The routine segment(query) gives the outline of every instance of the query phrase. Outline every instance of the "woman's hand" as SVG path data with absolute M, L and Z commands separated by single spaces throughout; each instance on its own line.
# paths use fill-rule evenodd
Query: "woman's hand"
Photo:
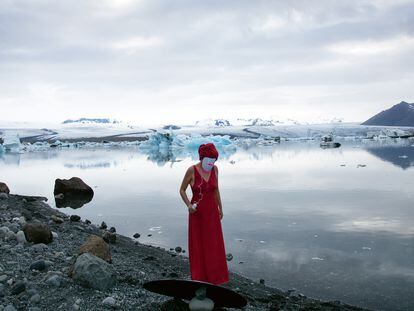
M 192 204 L 190 204 L 186 207 L 188 207 L 188 210 L 190 214 L 192 214 L 196 212 L 196 208 L 195 210 L 192 206 Z
M 220 221 L 223 217 L 223 214 L 222 209 L 219 209 Z

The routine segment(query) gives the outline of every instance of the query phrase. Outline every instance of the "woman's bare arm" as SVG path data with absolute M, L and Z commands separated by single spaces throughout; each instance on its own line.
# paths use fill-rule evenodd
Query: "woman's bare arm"
M 193 173 L 192 167 L 188 168 L 183 179 L 179 192 L 183 200 L 187 207 L 191 207 L 191 203 L 187 196 L 186 191 L 186 190 L 188 186 L 191 182 Z
M 221 212 L 222 212 L 222 204 L 220 194 L 218 183 L 218 169 L 215 165 L 214 168 L 216 173 L 217 181 L 217 188 L 215 189 L 215 193 L 218 204 L 218 207 Z

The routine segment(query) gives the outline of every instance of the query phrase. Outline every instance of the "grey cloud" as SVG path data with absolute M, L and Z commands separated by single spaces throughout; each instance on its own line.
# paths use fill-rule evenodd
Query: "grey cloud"
M 338 54 L 329 49 L 334 45 L 350 42 L 393 42 L 404 36 L 414 40 L 414 1 L 287 1 L 121 1 L 83 1 L 79 2 L 42 0 L 34 1 L 20 1 L 0 2 L 0 90 L 3 94 L 0 103 L 5 102 L 5 94 L 10 98 L 21 98 L 23 92 L 16 92 L 38 82 L 60 85 L 72 91 L 73 100 L 82 101 L 82 94 L 104 91 L 109 97 L 130 96 L 125 107 L 133 105 L 132 98 L 139 98 L 145 92 L 145 99 L 161 100 L 152 96 L 156 93 L 173 93 L 184 102 L 215 92 L 233 93 L 249 91 L 262 98 L 273 91 L 276 105 L 280 87 L 306 101 L 326 101 L 325 94 L 306 98 L 308 89 L 316 86 L 336 94 L 346 92 L 347 87 L 364 85 L 367 89 L 354 100 L 360 101 L 362 95 L 368 102 L 377 84 L 412 81 L 413 61 L 411 56 L 414 48 L 410 43 L 393 52 L 369 56 Z M 408 93 L 400 89 L 393 94 L 388 91 L 384 102 Z M 240 98 L 240 105 L 254 103 Z M 299 91 L 292 93 L 296 86 Z

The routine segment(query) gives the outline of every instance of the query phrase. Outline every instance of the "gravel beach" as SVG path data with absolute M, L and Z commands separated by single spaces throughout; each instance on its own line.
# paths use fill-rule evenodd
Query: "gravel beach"
M 110 219 L 105 220 L 108 227 L 90 223 L 87 219 L 64 214 L 48 205 L 45 198 L 0 193 L 0 311 L 25 310 L 103 310 L 107 309 L 128 310 L 188 310 L 186 301 L 181 301 L 147 291 L 141 286 L 144 282 L 157 279 L 190 279 L 188 258 L 176 252 L 140 243 L 138 239 L 117 234 L 115 228 L 110 229 Z M 230 283 L 222 285 L 239 293 L 247 299 L 248 304 L 243 310 L 366 310 L 336 301 L 326 302 L 315 300 L 295 292 L 284 292 L 239 275 L 230 271 Z M 108 251 L 106 261 L 93 255 L 79 254 L 80 248 L 93 235 L 99 242 L 103 236 L 108 243 L 100 244 L 101 250 Z M 96 272 L 93 265 L 81 267 L 81 259 L 90 256 L 98 267 Z M 46 234 L 37 232 L 30 233 L 31 228 L 30 224 L 50 232 Z M 38 238 L 47 240 L 43 243 L 26 241 Z M 217 308 L 214 310 L 237 310 L 228 308 Z M 86 273 L 87 279 L 82 281 L 82 273 Z M 89 266 L 93 271 L 87 271 Z

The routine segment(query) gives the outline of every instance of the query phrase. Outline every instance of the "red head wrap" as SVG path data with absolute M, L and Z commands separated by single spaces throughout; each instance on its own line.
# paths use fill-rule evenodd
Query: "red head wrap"
M 202 160 L 204 157 L 215 158 L 217 159 L 219 155 L 217 150 L 216 149 L 214 144 L 212 143 L 209 143 L 205 144 L 201 144 L 199 147 L 198 151 L 200 160 Z

